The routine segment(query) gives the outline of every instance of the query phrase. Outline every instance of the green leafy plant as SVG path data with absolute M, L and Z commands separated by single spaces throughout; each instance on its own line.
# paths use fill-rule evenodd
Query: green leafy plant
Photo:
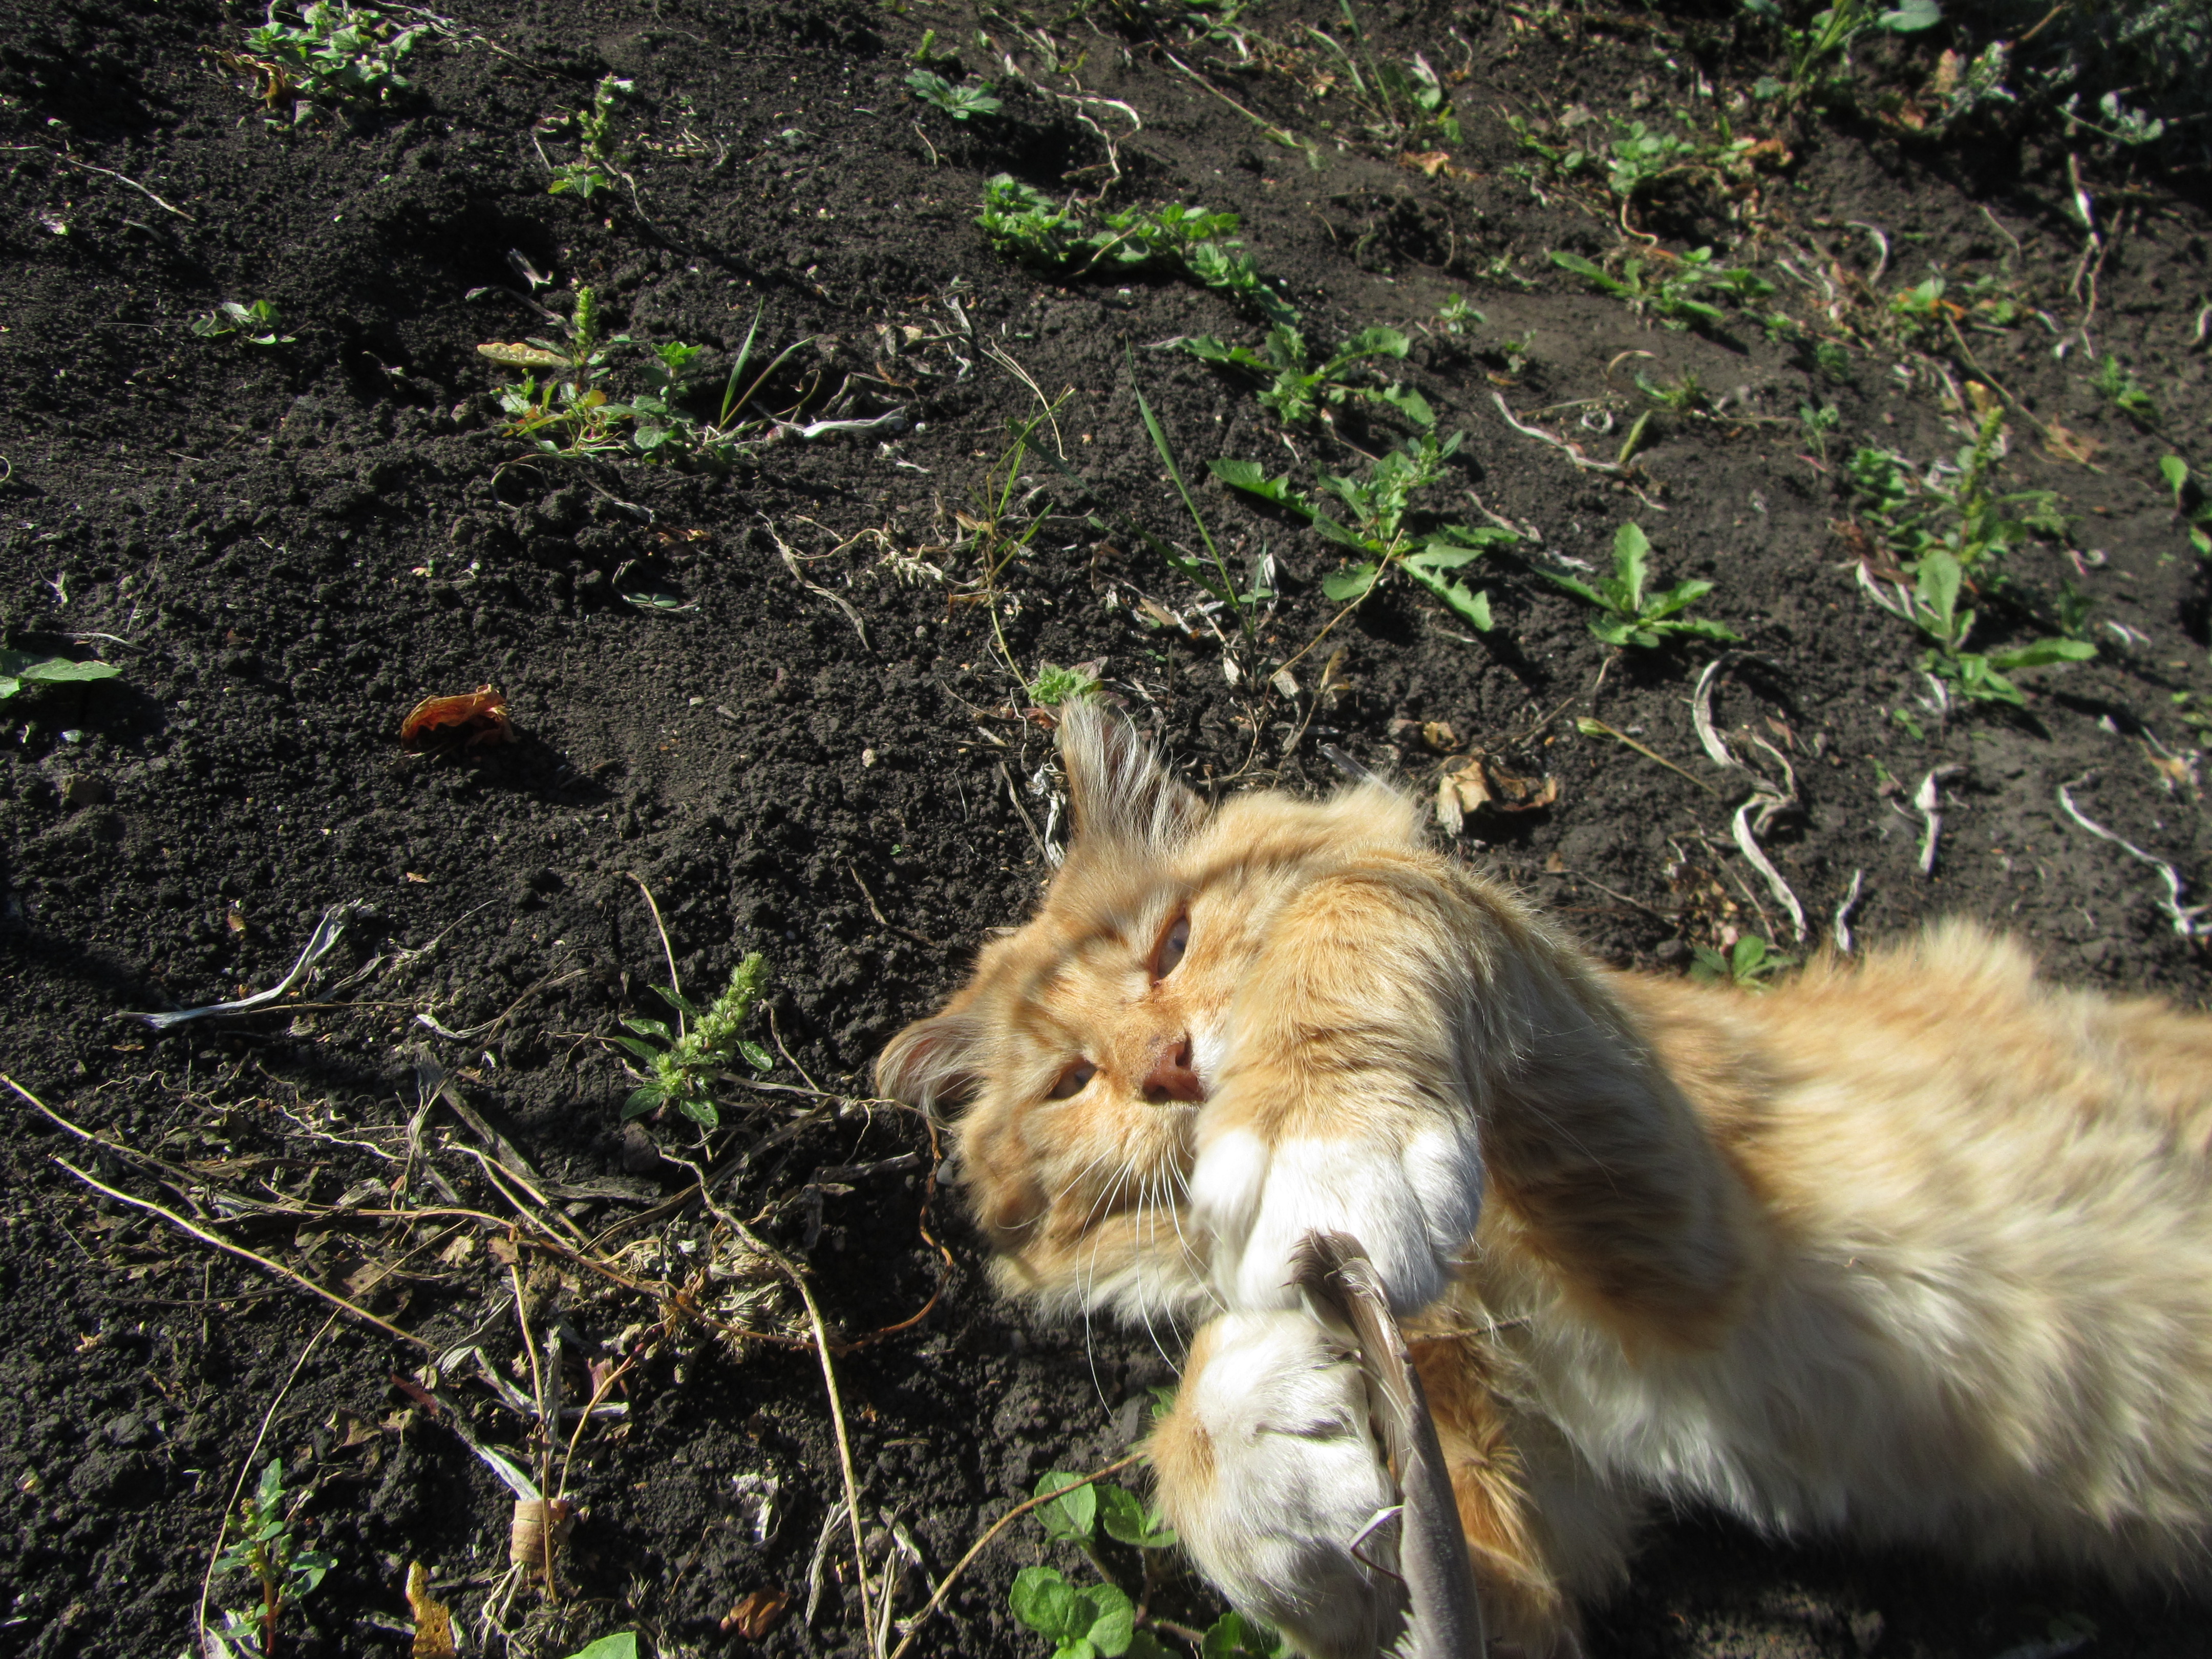
M 2006 676 L 2016 670 L 2093 658 L 2096 647 L 2079 639 L 2043 638 L 1998 652 L 1982 653 L 1966 649 L 1978 613 L 1960 601 L 1971 592 L 1995 592 L 2007 584 L 2006 557 L 2033 535 L 2063 536 L 2066 526 L 2051 491 L 1997 492 L 1994 481 L 2002 437 L 2002 408 L 1993 404 L 1980 418 L 1973 443 L 1960 452 L 1955 465 L 1918 477 L 1901 458 L 1889 452 L 1861 448 L 1845 465 L 1844 476 L 1862 520 L 1879 538 L 1906 580 L 1881 582 L 1861 565 L 1861 584 L 1878 605 L 1917 627 L 1932 646 L 1924 666 L 1971 702 L 2021 704 L 2025 697 Z
M 797 410 L 774 415 L 757 401 L 769 379 L 815 337 L 797 340 L 756 370 L 754 357 L 765 310 L 758 310 L 725 379 L 721 397 L 708 416 L 696 416 L 684 404 L 694 390 L 689 373 L 705 349 L 678 342 L 647 345 L 625 334 L 605 335 L 594 289 L 582 286 L 562 325 L 566 339 L 479 344 L 479 355 L 526 372 L 524 380 L 496 389 L 507 435 L 528 437 L 542 453 L 567 457 L 611 457 L 627 451 L 663 460 L 685 458 L 726 466 L 772 437 L 777 426 Z M 618 357 L 629 358 L 647 383 L 625 400 L 615 398 L 605 385 Z
M 1571 187 L 1585 179 L 1602 184 L 1610 212 L 1622 219 L 1652 199 L 1663 184 L 1699 184 L 1722 191 L 1740 191 L 1751 185 L 1759 162 L 1782 154 L 1780 143 L 1737 133 L 1724 116 L 1708 135 L 1685 112 L 1676 111 L 1676 130 L 1666 130 L 1639 120 L 1610 118 L 1601 126 L 1586 119 L 1533 122 L 1511 113 L 1504 118 L 1520 148 L 1540 159 L 1544 174 Z
M 276 1651 L 283 1614 L 295 1601 L 315 1590 L 337 1561 L 331 1554 L 302 1549 L 293 1530 L 295 1511 L 287 1508 L 281 1459 L 272 1458 L 265 1466 L 256 1487 L 241 1500 L 235 1536 L 212 1565 L 215 1575 L 246 1574 L 260 1595 L 259 1605 L 224 1610 L 221 1629 L 207 1633 L 224 1654 L 266 1659 Z
M 1078 669 L 1065 668 L 1048 663 L 1041 664 L 1036 676 L 1025 690 L 1030 703 L 1040 708 L 1053 708 L 1071 701 L 1079 701 L 1089 696 L 1100 684 L 1094 677 Z
M 2170 454 L 2161 457 L 2159 465 L 2160 475 L 2171 492 L 2175 513 L 2186 521 L 2192 544 L 2199 555 L 2212 559 L 2212 502 L 2206 500 L 2202 490 L 2194 487 L 2190 466 L 2179 455 Z
M 549 127 L 574 126 L 579 154 L 574 159 L 550 166 L 551 178 L 547 192 L 556 195 L 572 193 L 587 200 L 604 191 L 610 191 L 622 173 L 621 157 L 614 144 L 611 131 L 617 100 L 634 90 L 634 82 L 611 74 L 602 77 L 595 88 L 592 102 L 587 109 L 555 118 Z
M 1703 982 L 1727 983 L 1746 991 L 1764 991 L 1773 975 L 1796 964 L 1796 958 L 1780 953 L 1765 939 L 1748 934 L 1740 936 L 1727 953 L 1705 945 L 1692 945 L 1692 976 Z
M 1350 0 L 1339 0 L 1347 41 L 1341 41 L 1321 29 L 1308 27 L 1304 33 L 1327 56 L 1347 99 L 1364 118 L 1367 135 L 1389 149 L 1411 150 L 1430 142 L 1457 143 L 1462 134 L 1443 82 L 1425 57 L 1418 54 L 1404 64 L 1377 58 L 1370 48 Z
M 906 77 L 906 83 L 918 99 L 954 118 L 963 122 L 975 116 L 997 115 L 1003 107 L 1001 100 L 994 95 L 991 83 L 984 82 L 954 83 L 927 68 L 916 68 Z
M 598 1638 L 572 1656 L 569 1659 L 637 1659 L 637 1636 L 635 1632 L 619 1632 Z
M 1144 538 L 1171 567 L 1231 611 L 1237 622 L 1248 668 L 1256 664 L 1259 648 L 1254 619 L 1255 612 L 1275 598 L 1271 578 L 1272 563 L 1263 548 L 1252 562 L 1245 590 L 1240 592 L 1224 556 L 1199 511 L 1159 421 L 1140 392 L 1135 394 L 1141 420 L 1205 545 L 1208 559 L 1202 562 L 1147 533 Z
M 38 685 L 89 682 L 115 678 L 122 672 L 116 665 L 98 660 L 79 662 L 59 657 L 40 657 L 22 651 L 0 649 L 0 700 L 9 699 L 26 690 Z
M 1435 314 L 1437 325 L 1448 333 L 1458 335 L 1486 325 L 1486 319 L 1484 313 L 1472 307 L 1463 295 L 1455 293 L 1448 295 L 1438 306 Z
M 1714 584 L 1704 580 L 1686 580 L 1659 594 L 1647 598 L 1650 543 L 1639 526 L 1632 523 L 1621 526 L 1613 542 L 1613 574 L 1593 584 L 1567 573 L 1539 568 L 1545 577 L 1601 612 L 1589 623 L 1590 632 L 1601 641 L 1615 647 L 1656 648 L 1679 639 L 1691 637 L 1719 642 L 1734 641 L 1741 637 L 1722 623 L 1681 615 L 1712 591 Z
M 222 301 L 214 310 L 195 318 L 190 325 L 192 333 L 205 339 L 239 336 L 242 343 L 262 347 L 271 347 L 295 343 L 297 337 L 280 333 L 281 324 L 276 307 L 267 299 L 258 299 L 247 305 L 233 301 Z
M 1449 525 L 1422 530 L 1415 523 L 1434 519 L 1413 507 L 1411 497 L 1437 480 L 1464 434 L 1455 434 L 1441 443 L 1425 433 L 1411 446 L 1389 451 L 1376 460 L 1364 480 L 1324 474 L 1320 485 L 1346 508 L 1346 522 L 1329 515 L 1319 498 L 1291 487 L 1287 472 L 1271 480 L 1255 462 L 1223 459 L 1213 462 L 1210 471 L 1224 483 L 1293 513 L 1360 562 L 1322 578 L 1323 592 L 1333 601 L 1351 605 L 1361 604 L 1394 568 L 1441 600 L 1453 613 L 1480 632 L 1493 627 L 1488 593 L 1471 590 L 1455 574 L 1492 549 L 1516 542 L 1513 532 L 1499 528 Z
M 1201 1659 L 1270 1659 L 1277 1644 L 1265 1632 L 1235 1613 L 1224 1613 L 1203 1632 L 1171 1623 L 1149 1612 L 1149 1592 L 1158 1576 L 1156 1556 L 1176 1547 L 1177 1537 L 1159 1515 L 1120 1486 L 1055 1470 L 1039 1478 L 1034 1496 L 1048 1499 L 1031 1512 L 1050 1543 L 1073 1546 L 1084 1554 L 1101 1582 L 1085 1585 L 1071 1583 L 1057 1568 L 1039 1564 L 1018 1572 L 1009 1593 L 1009 1608 L 1022 1623 L 1052 1642 L 1054 1659 L 1167 1659 L 1170 1651 L 1152 1632 L 1164 1630 L 1198 1649 Z M 1136 1552 L 1140 1596 L 1132 1597 L 1127 1575 L 1109 1551 L 1113 1544 Z
M 1649 269 L 1644 257 L 1625 258 L 1619 277 L 1580 255 L 1559 250 L 1549 252 L 1553 264 L 1582 278 L 1594 289 L 1623 301 L 1637 312 L 1657 316 L 1668 328 L 1712 327 L 1728 321 L 1728 311 L 1698 295 L 1714 289 L 1741 301 L 1761 300 L 1774 292 L 1771 284 L 1745 268 L 1717 268 L 1712 250 L 1709 246 L 1662 260 Z
M 1784 108 L 1819 103 L 1844 84 L 1852 47 L 1876 33 L 1910 33 L 1930 28 L 1943 21 L 1937 0 L 1901 0 L 1893 7 L 1884 8 L 1875 0 L 1838 0 L 1801 24 L 1793 22 L 1779 0 L 1741 0 L 1745 12 L 1774 23 L 1781 37 L 1787 62 L 1786 79 L 1762 78 L 1753 88 L 1755 96 L 1778 100 Z
M 1271 322 L 1295 323 L 1298 313 L 1276 293 L 1231 234 L 1239 227 L 1237 215 L 1174 204 L 1151 209 L 1130 207 L 1091 218 L 1006 173 L 987 180 L 982 207 L 975 222 L 999 252 L 1049 271 L 1080 276 L 1103 265 L 1120 274 L 1153 265 L 1179 270 Z
M 331 5 L 315 0 L 285 20 L 272 3 L 264 22 L 246 33 L 247 56 L 239 61 L 263 76 L 263 98 L 272 106 L 289 97 L 310 99 L 373 98 L 382 102 L 410 88 L 397 67 L 425 31 L 423 25 L 399 27 L 385 13 L 372 8 Z
M 1801 430 L 1807 442 L 1825 463 L 1827 457 L 1827 441 L 1829 434 L 1840 428 L 1841 412 L 1833 405 L 1820 406 L 1807 402 L 1801 404 L 1798 410 Z
M 737 1055 L 757 1072 L 768 1073 L 775 1064 L 765 1049 L 740 1033 L 767 981 L 764 956 L 754 951 L 737 964 L 724 990 L 703 1012 L 674 988 L 652 988 L 676 1014 L 674 1030 L 663 1020 L 624 1016 L 622 1022 L 635 1036 L 609 1038 L 647 1066 L 647 1079 L 626 1098 L 622 1115 L 626 1121 L 670 1105 L 707 1130 L 720 1126 L 719 1109 L 708 1087 Z
M 1378 362 L 1403 360 L 1411 347 L 1407 337 L 1395 329 L 1367 328 L 1345 340 L 1323 362 L 1311 362 L 1304 333 L 1293 326 L 1279 325 L 1269 330 L 1260 350 L 1227 345 L 1212 336 L 1186 337 L 1176 343 L 1205 363 L 1243 371 L 1264 382 L 1257 400 L 1291 427 L 1331 421 L 1334 412 L 1353 400 L 1389 407 L 1421 430 L 1434 426 L 1433 410 L 1419 392 L 1397 381 L 1370 382 L 1358 372 Z
M 2114 355 L 2106 354 L 2091 380 L 2093 388 L 2132 420 L 2144 425 L 2155 425 L 2160 417 L 2156 403 Z
M 1672 413 L 1684 416 L 1703 413 L 1710 409 L 1711 401 L 1693 370 L 1686 370 L 1676 379 L 1668 382 L 1656 382 L 1640 373 L 1637 376 L 1637 385 L 1654 404 Z

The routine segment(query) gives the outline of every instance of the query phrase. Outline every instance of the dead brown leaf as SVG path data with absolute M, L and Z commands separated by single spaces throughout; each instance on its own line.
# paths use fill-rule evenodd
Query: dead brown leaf
M 2096 439 L 2075 432 L 2057 422 L 2048 423 L 2045 431 L 2045 450 L 2053 459 L 2089 466 L 2101 446 Z
M 719 1623 L 725 1632 L 733 1632 L 749 1641 L 758 1641 L 772 1631 L 781 1621 L 790 1598 L 787 1593 L 775 1589 L 758 1589 L 747 1594 Z

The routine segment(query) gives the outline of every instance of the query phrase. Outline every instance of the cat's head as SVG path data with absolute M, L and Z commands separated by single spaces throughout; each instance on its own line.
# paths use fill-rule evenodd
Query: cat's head
M 1197 1117 L 1229 1060 L 1231 1005 L 1282 901 L 1358 844 L 1419 840 L 1416 811 L 1392 791 L 1370 786 L 1321 803 L 1255 792 L 1210 807 L 1170 775 L 1122 718 L 1092 703 L 1066 708 L 1058 737 L 1073 818 L 1066 858 L 1027 925 L 985 945 L 969 981 L 938 1012 L 895 1036 L 877 1062 L 880 1092 L 939 1110 L 964 1103 L 956 1133 L 965 1195 L 996 1249 L 1006 1288 L 1060 1306 L 1112 1304 L 1132 1315 L 1203 1301 L 1206 1243 L 1180 1226 Z

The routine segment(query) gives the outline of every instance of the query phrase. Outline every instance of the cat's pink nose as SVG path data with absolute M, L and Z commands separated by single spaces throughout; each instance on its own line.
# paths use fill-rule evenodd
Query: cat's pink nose
M 1188 1036 L 1162 1046 L 1143 1085 L 1146 1099 L 1155 1102 L 1170 1099 L 1191 1103 L 1201 1102 L 1206 1098 L 1204 1085 L 1192 1066 L 1192 1045 Z

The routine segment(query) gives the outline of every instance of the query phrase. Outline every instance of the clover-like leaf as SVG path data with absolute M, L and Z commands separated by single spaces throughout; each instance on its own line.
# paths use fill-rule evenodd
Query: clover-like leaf
M 1094 1485 L 1081 1483 L 1081 1476 L 1064 1471 L 1052 1471 L 1039 1478 L 1033 1494 L 1040 1498 L 1057 1493 L 1034 1512 L 1049 1537 L 1060 1540 L 1088 1541 L 1094 1534 L 1099 1502 Z

